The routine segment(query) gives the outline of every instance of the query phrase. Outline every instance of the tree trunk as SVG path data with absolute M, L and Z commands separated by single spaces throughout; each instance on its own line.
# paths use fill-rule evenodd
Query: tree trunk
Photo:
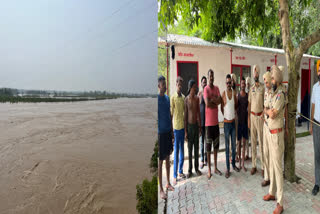
M 288 89 L 288 121 L 289 135 L 285 137 L 285 141 L 284 162 L 284 177 L 291 182 L 297 182 L 297 177 L 295 173 L 295 152 L 296 134 L 295 121 L 296 121 L 297 101 L 297 95 L 299 83 L 299 73 L 300 63 L 297 65 L 295 57 L 290 57 L 290 61 L 288 65 L 289 82 Z

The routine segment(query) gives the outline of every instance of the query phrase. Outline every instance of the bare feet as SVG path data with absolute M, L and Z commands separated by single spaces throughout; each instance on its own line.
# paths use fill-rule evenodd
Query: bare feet
M 167 197 L 163 190 L 160 190 L 160 197 L 163 199 L 167 199 Z
M 246 168 L 243 164 L 242 167 L 246 173 L 247 169 Z
M 177 178 L 174 178 L 173 181 L 173 182 L 174 187 L 177 183 Z
M 166 187 L 168 191 L 174 191 L 174 187 L 172 186 L 170 185 L 172 184 L 167 184 Z
M 208 174 L 207 177 L 209 181 L 212 175 L 211 172 L 210 168 L 208 171 Z
M 222 176 L 222 175 L 221 171 L 216 168 L 214 171 L 214 173 L 219 175 Z

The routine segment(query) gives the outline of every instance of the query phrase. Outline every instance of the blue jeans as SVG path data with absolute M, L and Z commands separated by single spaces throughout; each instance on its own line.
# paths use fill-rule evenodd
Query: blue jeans
M 202 131 L 200 147 L 201 155 L 201 162 L 205 162 L 203 161 L 207 162 L 207 156 L 206 149 L 205 144 L 206 146 L 205 139 L 205 127 L 201 127 Z
M 229 150 L 230 152 L 229 146 L 230 144 L 229 141 L 231 135 L 231 140 L 232 158 L 232 166 L 235 167 L 236 146 L 236 137 L 235 122 L 231 122 L 233 123 L 224 123 L 225 144 L 226 162 L 227 170 L 230 171 Z
M 182 174 L 183 172 L 184 154 L 184 139 L 185 133 L 184 129 L 180 129 L 182 130 L 174 130 L 174 163 L 173 172 L 174 178 L 177 178 L 178 163 L 179 161 L 179 174 Z M 179 152 L 180 150 L 180 154 Z M 179 154 L 179 158 L 178 156 Z

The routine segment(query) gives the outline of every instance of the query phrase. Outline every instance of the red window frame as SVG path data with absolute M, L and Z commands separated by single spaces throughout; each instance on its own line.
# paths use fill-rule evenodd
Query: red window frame
M 235 67 L 240 67 L 240 80 L 241 80 L 243 75 L 242 68 L 245 67 L 251 68 L 251 66 L 249 65 L 244 65 L 236 64 L 232 64 L 232 68 Z M 241 85 L 237 83 L 236 86 L 240 86 Z M 233 68 L 231 72 L 232 74 L 233 72 Z

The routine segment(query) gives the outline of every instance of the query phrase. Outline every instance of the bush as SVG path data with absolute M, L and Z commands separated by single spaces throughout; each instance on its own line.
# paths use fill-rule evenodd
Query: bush
M 137 205 L 136 206 L 137 211 L 141 214 L 146 214 L 157 213 L 158 197 L 157 180 L 157 176 L 153 176 L 151 182 L 146 179 L 145 179 L 141 185 L 137 185 L 136 187 L 137 191 L 136 197 L 138 201 Z
M 155 174 L 156 176 L 158 169 L 158 141 L 156 141 L 154 149 L 154 152 L 151 158 L 150 164 L 149 165 L 151 172 Z
M 143 180 L 142 184 L 138 184 L 136 187 L 137 192 L 136 195 L 137 203 L 136 207 L 137 211 L 141 214 L 147 214 L 156 213 L 158 212 L 157 208 L 158 204 L 158 184 L 157 180 L 158 162 L 158 141 L 156 141 L 154 149 L 154 152 L 152 156 L 149 164 L 150 170 L 153 174 L 153 177 L 151 181 L 150 181 L 146 179 Z

